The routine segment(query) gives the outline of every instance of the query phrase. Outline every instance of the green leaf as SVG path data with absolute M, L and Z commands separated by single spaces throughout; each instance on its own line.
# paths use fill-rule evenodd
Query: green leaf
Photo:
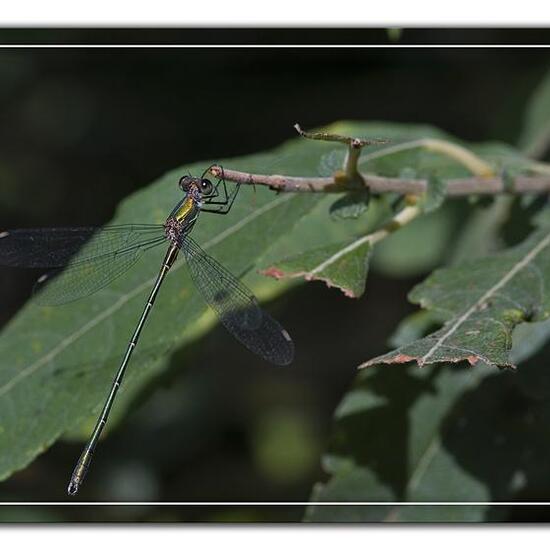
M 370 366 L 383 363 L 390 364 L 416 361 L 420 366 L 437 363 L 466 361 L 473 366 L 479 362 L 497 367 L 512 367 L 513 363 L 509 355 L 512 343 L 512 331 L 516 325 L 529 321 L 541 321 L 550 317 L 550 290 L 544 281 L 550 276 L 550 229 L 542 226 L 520 245 L 489 257 L 461 264 L 455 267 L 437 270 L 423 283 L 414 288 L 410 295 L 412 301 L 435 313 L 438 320 L 444 321 L 443 327 L 430 335 L 400 347 L 394 351 L 367 361 L 362 366 Z
M 538 355 L 517 374 L 497 373 L 488 369 L 465 369 L 452 364 L 436 369 L 417 369 L 403 365 L 390 369 L 370 369 L 360 372 L 352 389 L 337 408 L 330 448 L 323 462 L 330 479 L 316 485 L 311 496 L 311 502 L 332 502 L 513 501 L 530 491 L 543 496 L 550 488 L 545 460 L 533 460 L 535 456 L 545 457 L 550 450 L 545 428 L 550 417 L 547 357 Z M 307 510 L 306 521 L 484 521 L 502 518 L 506 508 L 492 509 L 488 506 L 384 506 L 364 505 L 331 507 L 312 504 Z M 550 322 L 520 324 L 514 333 L 511 355 L 514 361 L 527 361 L 541 351 L 543 342 L 550 334 Z
M 533 93 L 529 102 L 524 118 L 523 128 L 519 140 L 519 148 L 527 155 L 534 158 L 541 158 L 547 149 L 550 142 L 550 71 L 543 79 Z
M 391 211 L 385 201 L 377 198 L 373 199 L 369 206 L 369 215 L 354 219 L 350 218 L 343 220 L 335 221 L 329 213 L 334 200 L 332 196 L 326 196 L 319 201 L 306 217 L 299 221 L 289 237 L 277 244 L 271 249 L 262 263 L 261 273 L 276 279 L 292 278 L 296 279 L 324 281 L 327 285 L 341 289 L 347 297 L 359 297 L 365 290 L 370 248 L 368 235 L 390 217 Z
M 372 152 L 368 149 L 363 152 L 358 164 L 362 173 L 370 173 L 390 177 L 437 178 L 443 180 L 447 179 L 467 177 L 472 175 L 469 169 L 455 158 L 437 151 L 430 150 L 421 146 L 423 138 L 433 138 L 461 146 L 481 159 L 497 174 L 506 170 L 511 173 L 515 172 L 528 171 L 534 162 L 512 146 L 501 142 L 469 143 L 458 140 L 451 136 L 426 128 L 424 137 L 412 132 L 399 136 L 394 128 L 394 134 L 389 128 L 387 133 L 390 140 L 395 134 L 395 143 L 381 147 Z M 376 131 L 377 127 L 373 127 L 371 131 Z
M 518 364 L 524 362 L 541 349 L 546 343 L 550 337 L 550 320 L 534 323 L 524 323 L 515 327 L 512 337 L 513 342 L 513 346 L 510 354 L 513 361 Z
M 263 274 L 279 279 L 285 277 L 303 277 L 306 281 L 316 280 L 323 281 L 330 287 L 338 287 L 347 297 L 356 298 L 362 295 L 364 291 L 368 269 L 368 259 L 371 247 L 368 235 L 350 242 L 337 244 L 315 249 L 277 262 L 277 264 L 262 271 Z
M 419 203 L 424 212 L 431 212 L 439 208 L 444 203 L 446 192 L 446 185 L 443 179 L 433 174 L 428 179 L 428 188 L 426 194 Z
M 508 196 L 498 197 L 486 207 L 472 207 L 467 219 L 461 226 L 459 237 L 453 246 L 451 263 L 457 264 L 461 262 L 483 257 L 498 250 L 503 244 L 500 234 L 500 230 L 509 217 L 513 199 Z
M 487 490 L 473 476 L 453 462 L 452 456 L 445 448 L 441 431 L 444 419 L 448 419 L 465 391 L 478 385 L 491 371 L 458 369 L 420 370 L 402 366 L 394 369 L 374 369 L 361 372 L 353 389 L 347 394 L 335 413 L 335 426 L 328 455 L 324 458 L 324 468 L 331 477 L 328 482 L 316 486 L 311 498 L 312 502 L 334 502 L 467 501 L 486 501 L 489 497 Z M 432 512 L 432 519 L 469 521 L 480 520 L 485 511 L 484 507 L 462 508 L 449 507 L 444 510 L 393 506 L 367 506 L 328 508 L 312 504 L 306 515 L 306 520 L 319 521 L 326 519 L 326 513 L 334 512 L 341 521 L 405 521 L 426 520 L 425 513 Z
M 453 243 L 450 263 L 455 264 L 485 256 L 501 247 L 501 242 L 499 238 L 499 231 L 509 214 L 511 203 L 511 197 L 497 197 L 486 207 L 473 208 L 466 221 L 461 224 L 458 239 Z M 414 312 L 403 319 L 396 328 L 388 342 L 391 347 L 399 347 L 411 343 L 427 334 L 432 329 L 439 328 L 436 314 L 428 310 L 420 310 Z M 534 327 L 538 324 L 526 324 L 518 326 L 516 330 L 520 329 L 524 332 L 529 332 L 529 327 Z
M 438 322 L 432 312 L 424 310 L 420 310 L 413 313 L 404 318 L 399 324 L 392 335 L 389 340 L 389 345 L 395 347 L 403 346 L 413 342 L 426 334 L 431 327 Z
M 417 218 L 382 241 L 373 249 L 372 264 L 373 269 L 381 274 L 397 278 L 409 277 L 424 274 L 441 263 L 447 254 L 455 233 L 456 228 L 460 220 L 460 214 L 455 204 L 447 203 L 435 211 Z
M 330 207 L 330 212 L 333 217 L 337 219 L 355 219 L 357 218 L 367 211 L 370 200 L 370 194 L 368 190 L 363 190 L 365 191 L 351 192 L 346 194 L 342 197 L 336 200 Z

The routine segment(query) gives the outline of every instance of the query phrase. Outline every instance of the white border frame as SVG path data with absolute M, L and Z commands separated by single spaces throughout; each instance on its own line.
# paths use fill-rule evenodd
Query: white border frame
M 203 507 L 207 506 L 248 507 L 309 506 L 417 506 L 425 507 L 430 506 L 471 506 L 549 506 L 550 502 L 530 502 L 526 501 L 496 502 L 469 502 L 465 501 L 451 502 L 444 501 L 440 502 L 423 501 L 419 502 L 407 501 L 402 502 L 396 501 L 369 502 L 365 501 L 335 502 L 323 501 L 253 502 L 248 501 L 208 502 L 199 501 L 193 502 L 178 501 L 174 502 L 153 501 L 135 502 L 130 501 L 118 502 L 100 502 L 87 501 L 83 502 L 75 501 L 60 501 L 0 502 L 0 507 L 10 507 L 75 506 L 79 507 L 86 506 L 176 506 Z M 40 44 L 33 45 L 27 44 L 0 44 L 0 49 L 146 49 L 246 49 L 288 49 L 292 48 L 309 49 L 323 48 L 330 49 L 488 49 L 550 49 L 550 44 L 540 45 L 499 45 L 469 44 L 465 45 L 455 44 L 431 44 L 418 45 L 396 44 L 357 45 L 329 44 L 325 45 L 281 44 L 258 45 L 236 44 L 187 44 L 183 45 L 143 44 L 127 45 L 91 44 L 60 45 Z M 44 27 L 44 31 L 50 30 Z M 157 30 L 162 31 L 162 27 Z

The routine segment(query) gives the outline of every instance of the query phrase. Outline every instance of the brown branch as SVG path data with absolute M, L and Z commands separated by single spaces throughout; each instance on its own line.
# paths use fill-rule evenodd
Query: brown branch
M 232 170 L 223 169 L 223 174 L 226 180 L 238 183 L 245 184 L 266 186 L 273 190 L 280 192 L 312 192 L 335 193 L 358 190 L 356 184 L 350 185 L 346 178 L 332 177 L 299 177 L 280 175 L 268 175 L 254 174 Z M 482 195 L 491 195 L 508 193 L 539 193 L 550 192 L 550 176 L 518 176 L 512 179 L 508 189 L 502 177 L 478 177 L 472 177 L 446 180 L 447 196 Z M 418 195 L 426 192 L 429 183 L 424 179 L 410 179 L 390 178 L 367 174 L 361 174 L 366 186 L 375 194 L 392 193 Z M 213 176 L 221 178 L 222 168 L 214 165 L 210 170 Z

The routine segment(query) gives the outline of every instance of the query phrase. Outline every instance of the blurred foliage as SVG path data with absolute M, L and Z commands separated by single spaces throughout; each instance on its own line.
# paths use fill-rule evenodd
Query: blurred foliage
M 326 482 L 315 484 L 311 501 L 397 502 L 391 505 L 337 507 L 311 504 L 306 514 L 307 521 L 498 521 L 520 517 L 513 506 L 491 508 L 490 501 L 545 501 L 550 490 L 547 479 L 548 440 L 545 427 L 550 413 L 547 368 L 550 332 L 546 309 L 546 258 L 536 258 L 538 267 L 532 271 L 527 262 L 536 247 L 546 254 L 536 240 L 548 241 L 548 210 L 544 207 L 533 217 L 535 201 L 500 197 L 487 204 L 470 205 L 470 212 L 462 223 L 462 231 L 446 261 L 458 267 L 439 270 L 413 291 L 411 299 L 431 309 L 414 312 L 401 322 L 391 339 L 391 346 L 399 349 L 379 359 L 402 363 L 422 347 L 423 341 L 431 349 L 437 335 L 452 327 L 454 321 L 433 333 L 448 317 L 449 311 L 456 307 L 463 313 L 471 307 L 468 296 L 479 291 L 479 296 L 504 276 L 499 261 L 523 262 L 528 268 L 499 287 L 498 295 L 489 305 L 489 312 L 500 299 L 515 306 L 520 295 L 527 312 L 522 324 L 509 326 L 505 344 L 497 346 L 500 338 L 488 327 L 474 333 L 462 334 L 467 325 L 459 326 L 445 344 L 462 337 L 468 348 L 473 350 L 484 339 L 487 353 L 494 349 L 511 347 L 510 361 L 521 364 L 517 373 L 499 373 L 482 366 L 470 368 L 450 363 L 422 370 L 402 364 L 362 371 L 336 410 L 335 423 L 328 454 L 324 456 L 324 469 L 330 476 Z M 525 151 L 534 153 L 533 143 L 548 129 L 550 117 L 546 79 L 535 92 L 527 110 L 527 121 L 520 142 Z M 476 506 L 399 506 L 398 501 L 421 502 L 486 502 Z M 525 237 L 526 223 L 531 217 L 540 227 L 523 244 L 510 249 L 506 248 L 506 240 L 515 243 Z M 538 509 L 538 518 L 548 518 L 547 510 Z M 475 312 L 481 321 L 488 311 Z M 520 280 L 534 274 L 535 281 Z M 433 357 L 443 351 L 443 344 Z
M 346 461 L 354 454 L 331 434 L 331 414 L 355 378 L 355 367 L 365 358 L 379 354 L 401 320 L 414 311 L 405 293 L 435 266 L 454 262 L 453 248 L 481 256 L 526 238 L 526 209 L 516 204 L 498 213 L 491 204 L 451 201 L 388 238 L 374 251 L 365 298 L 352 301 L 318 283 L 289 289 L 267 307 L 289 330 L 297 344 L 297 358 L 291 370 L 265 368 L 218 327 L 200 332 L 183 348 L 171 348 L 162 375 L 149 368 L 165 350 L 147 348 L 132 366 L 137 378 L 149 382 L 128 396 L 101 447 L 81 498 L 85 499 L 202 501 L 305 501 L 316 483 L 315 496 L 324 499 L 322 483 L 334 488 L 339 499 L 382 500 L 444 489 L 449 497 L 462 481 L 480 496 L 548 499 L 539 473 L 547 458 L 540 436 L 549 381 L 543 368 L 549 354 L 544 327 L 520 337 L 530 356 L 517 375 L 443 368 L 420 371 L 406 367 L 375 370 L 353 384 L 369 395 L 359 402 L 355 421 L 368 420 L 357 438 L 361 468 L 346 481 L 353 492 L 338 487 L 336 448 Z M 281 51 L 137 51 L 109 52 L 6 50 L 0 52 L 0 214 L 3 227 L 103 224 L 112 218 L 121 199 L 178 165 L 196 165 L 267 149 L 287 140 L 297 119 L 308 129 L 341 119 L 428 123 L 470 142 L 497 140 L 515 143 L 523 124 L 522 111 L 529 95 L 548 67 L 548 53 L 446 50 L 419 55 L 413 51 L 301 51 L 297 57 Z M 304 507 L 175 507 L 3 508 L 1 521 L 181 521 L 297 521 L 303 517 Z M 0 485 L 1 500 L 64 500 L 64 489 L 81 444 L 66 438 Z M 321 198 L 312 211 L 323 231 L 287 245 L 276 243 L 265 253 L 265 264 L 322 244 L 325 230 L 334 244 L 374 228 L 384 216 L 385 206 L 372 203 L 355 219 L 326 218 L 338 197 Z M 410 520 L 514 519 L 518 509 L 406 508 Z M 1 269 L 2 323 L 11 318 L 26 298 L 36 274 Z M 307 512 L 308 520 L 365 520 L 369 507 L 312 509 Z M 409 493 L 404 489 L 428 439 L 435 437 L 441 442 L 427 471 Z M 504 441 L 502 469 L 492 469 L 469 453 L 478 446 L 491 456 L 491 429 Z M 97 386 L 110 378 L 115 359 L 97 371 Z M 377 519 L 405 518 L 401 507 L 391 515 L 386 508 L 377 510 Z M 151 343 L 161 328 L 163 312 L 149 324 Z M 429 319 L 411 333 L 401 338 L 417 337 L 434 326 Z M 354 417 L 344 411 L 335 422 L 337 432 Z M 463 416 L 472 430 L 472 447 L 460 427 Z M 71 438 L 80 439 L 90 426 L 71 429 Z M 331 452 L 320 467 L 319 455 L 330 443 Z M 132 316 L 116 320 L 131 332 Z M 171 187 L 162 204 L 171 202 L 178 190 Z M 292 238 L 301 239 L 299 220 Z M 483 228 L 487 213 L 495 220 Z M 253 192 L 245 207 L 254 208 Z M 143 270 L 157 268 L 153 259 Z M 431 426 L 418 427 L 428 417 Z M 543 509 L 536 517 L 548 520 Z M 92 374 L 92 363 L 82 367 Z M 369 433 L 375 443 L 371 454 Z
M 550 73 L 548 73 L 536 89 L 531 100 L 528 105 L 525 115 L 523 128 L 519 138 L 519 146 L 525 153 L 536 158 L 540 158 L 547 151 L 550 144 Z

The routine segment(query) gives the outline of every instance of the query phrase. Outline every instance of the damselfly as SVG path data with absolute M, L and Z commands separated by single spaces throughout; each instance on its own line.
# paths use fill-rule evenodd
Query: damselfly
M 163 225 L 134 224 L 102 227 L 31 229 L 18 229 L 0 233 L 0 264 L 17 267 L 54 268 L 51 272 L 39 278 L 35 288 L 37 303 L 45 305 L 64 304 L 92 294 L 106 286 L 133 266 L 145 251 L 164 243 L 169 245 L 157 277 L 115 377 L 100 416 L 71 476 L 67 493 L 75 495 L 83 481 L 133 352 L 164 279 L 181 251 L 185 257 L 192 279 L 206 301 L 218 315 L 225 328 L 250 350 L 273 364 L 286 365 L 292 361 L 294 353 L 293 341 L 280 324 L 261 308 L 251 291 L 199 246 L 189 235 L 201 212 L 228 214 L 239 191 L 239 184 L 229 193 L 223 176 L 214 184 L 205 177 L 208 170 L 199 177 L 188 175 L 181 178 L 178 184 L 184 194 Z

